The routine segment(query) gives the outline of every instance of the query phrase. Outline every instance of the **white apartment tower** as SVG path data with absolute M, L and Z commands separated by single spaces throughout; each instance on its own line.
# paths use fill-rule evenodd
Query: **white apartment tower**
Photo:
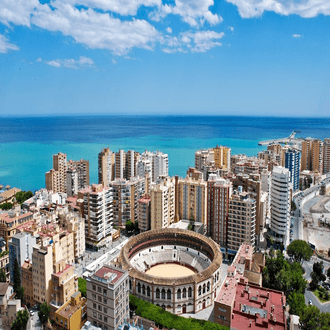
M 104 187 L 100 184 L 94 184 L 78 192 L 78 200 L 83 200 L 83 210 L 82 215 L 85 219 L 85 235 L 86 245 L 91 245 L 99 243 L 111 234 L 113 219 L 113 193 L 111 187 Z
M 289 169 L 279 166 L 274 168 L 272 173 L 271 188 L 271 219 L 269 236 L 273 237 L 274 242 L 282 243 L 286 247 L 289 243 L 290 214 L 290 197 L 292 186 L 290 180 L 290 173 Z

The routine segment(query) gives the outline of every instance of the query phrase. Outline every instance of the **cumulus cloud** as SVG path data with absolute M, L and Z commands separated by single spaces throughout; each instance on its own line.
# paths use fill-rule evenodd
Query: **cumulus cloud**
M 234 27 L 230 26 L 228 26 L 228 29 L 232 31 L 233 32 L 234 31 Z
M 46 64 L 59 68 L 63 66 L 64 67 L 68 68 L 77 69 L 85 67 L 89 67 L 93 66 L 94 63 L 92 59 L 83 56 L 79 56 L 81 57 L 77 60 L 73 59 L 64 59 L 62 60 L 58 59 L 49 61 L 45 61 Z
M 19 50 L 19 47 L 14 44 L 10 43 L 6 37 L 6 36 L 0 34 L 0 53 L 6 53 L 10 50 Z
M 239 13 L 242 18 L 248 18 L 260 16 L 262 15 L 264 11 L 271 11 L 283 15 L 287 16 L 293 14 L 306 18 L 314 17 L 320 14 L 330 15 L 330 0 L 263 0 L 225 0 L 228 2 L 233 4 L 237 6 Z
M 108 49 L 117 55 L 122 55 L 127 53 L 134 47 L 151 49 L 151 43 L 154 42 L 158 34 L 157 30 L 150 24 L 143 20 L 122 21 L 113 17 L 107 13 L 100 13 L 91 9 L 77 9 L 69 4 L 59 1 L 55 1 L 51 4 L 57 8 L 53 9 L 47 5 L 43 5 L 42 8 L 35 13 L 32 18 L 32 23 L 37 26 L 50 31 L 61 31 L 64 35 L 73 37 L 76 42 L 84 44 L 90 48 L 95 49 Z
M 95 9 L 100 9 L 104 11 L 109 11 L 123 15 L 136 15 L 137 11 L 140 6 L 150 7 L 159 6 L 162 4 L 161 0 L 110 0 L 112 1 L 106 0 L 65 0 L 72 5 L 83 5 L 83 6 Z
M 188 31 L 183 33 L 182 33 L 177 37 L 173 37 L 167 36 L 162 39 L 163 47 L 162 51 L 167 53 L 186 52 L 205 52 L 210 49 L 222 45 L 222 44 L 219 40 L 224 37 L 224 32 L 218 33 L 214 31 L 200 31 L 194 32 Z
M 302 36 L 299 34 L 293 34 L 292 37 L 295 38 L 299 38 Z
M 172 32 L 172 30 L 169 26 L 168 28 L 167 26 L 166 31 L 171 34 Z
M 150 13 L 149 17 L 154 20 L 157 21 L 161 20 L 164 17 L 169 14 L 172 14 L 181 16 L 182 20 L 191 26 L 195 26 L 195 27 L 203 25 L 205 21 L 211 25 L 215 25 L 219 23 L 223 20 L 221 16 L 212 13 L 209 9 L 209 7 L 214 5 L 214 0 L 189 0 L 191 1 L 183 0 L 175 0 L 175 6 L 171 6 L 166 4 L 161 6 L 154 12 Z

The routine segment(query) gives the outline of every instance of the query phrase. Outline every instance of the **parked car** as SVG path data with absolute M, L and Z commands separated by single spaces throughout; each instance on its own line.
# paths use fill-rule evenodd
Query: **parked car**
M 308 302 L 309 305 L 313 305 L 312 301 L 310 299 Z
M 31 309 L 30 314 L 32 317 L 34 314 L 34 313 Z

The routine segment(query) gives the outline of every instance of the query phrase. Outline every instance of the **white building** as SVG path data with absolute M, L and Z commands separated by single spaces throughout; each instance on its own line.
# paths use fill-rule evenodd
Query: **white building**
M 67 178 L 66 182 L 67 186 L 67 195 L 69 196 L 73 196 L 77 194 L 78 192 L 78 173 L 76 169 L 74 168 L 68 168 L 67 173 Z
M 271 219 L 269 236 L 273 238 L 274 242 L 282 243 L 286 247 L 289 243 L 290 214 L 290 195 L 291 193 L 290 170 L 283 167 L 279 166 L 274 168 L 272 173 L 271 188 Z

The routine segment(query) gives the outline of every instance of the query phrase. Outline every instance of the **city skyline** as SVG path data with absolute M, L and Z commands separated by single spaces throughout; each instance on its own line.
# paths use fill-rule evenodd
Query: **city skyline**
M 4 10 L 0 12 L 0 64 L 3 69 L 1 73 L 1 115 L 27 115 L 102 114 L 113 115 L 124 114 L 165 115 L 169 114 L 192 115 L 230 115 L 328 117 L 330 80 L 327 74 L 330 62 L 328 57 L 330 45 L 326 34 L 330 4 L 325 0 L 317 2 L 313 0 L 278 2 L 272 0 L 266 3 L 258 1 L 225 0 L 181 1 L 137 0 L 133 2 L 90 0 L 29 1 L 27 5 L 23 0 L 13 3 L 3 0 L 0 4 Z

